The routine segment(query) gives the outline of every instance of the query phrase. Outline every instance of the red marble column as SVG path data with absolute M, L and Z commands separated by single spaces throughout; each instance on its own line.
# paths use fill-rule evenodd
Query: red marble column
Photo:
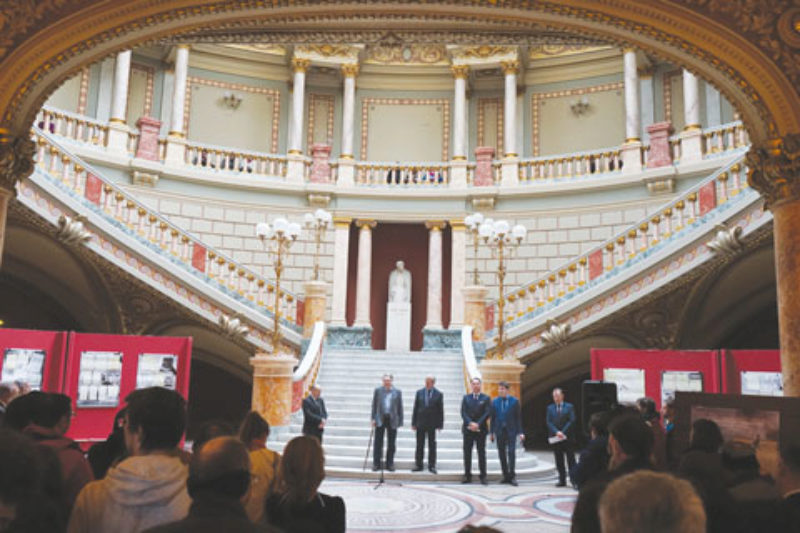
M 800 200 L 781 203 L 771 208 L 774 218 L 774 240 L 777 281 L 779 327 L 781 362 L 785 396 L 800 397 Z

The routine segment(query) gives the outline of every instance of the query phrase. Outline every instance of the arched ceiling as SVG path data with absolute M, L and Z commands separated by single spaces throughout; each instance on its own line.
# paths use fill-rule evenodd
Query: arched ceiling
M 421 2 L 336 2 L 276 0 L 174 0 L 170 2 L 121 0 L 115 2 L 55 0 L 6 0 L 0 20 L 0 73 L 0 98 L 1 126 L 10 135 L 24 134 L 41 104 L 58 85 L 81 67 L 120 50 L 147 43 L 206 39 L 279 43 L 362 42 L 388 40 L 418 42 L 518 43 L 534 37 L 583 39 L 635 47 L 696 72 L 719 89 L 739 110 L 754 142 L 759 143 L 773 137 L 800 132 L 800 67 L 793 58 L 800 43 L 797 20 L 800 12 L 790 0 L 755 3 L 742 0 L 695 2 L 688 0 L 565 0 L 560 2 L 497 0 Z

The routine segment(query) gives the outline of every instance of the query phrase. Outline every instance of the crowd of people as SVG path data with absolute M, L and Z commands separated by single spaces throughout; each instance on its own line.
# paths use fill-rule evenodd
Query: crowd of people
M 182 448 L 187 419 L 186 402 L 176 391 L 155 387 L 137 390 L 128 395 L 107 439 L 92 446 L 87 454 L 67 435 L 73 415 L 71 398 L 62 394 L 28 391 L 21 387 L 0 383 L 0 532 L 134 533 L 143 531 L 161 533 L 234 531 L 238 532 L 335 533 L 345 532 L 345 507 L 343 499 L 318 492 L 324 476 L 324 456 L 319 438 L 307 435 L 290 440 L 281 456 L 265 446 L 271 427 L 257 412 L 248 413 L 238 431 L 223 421 L 204 424 L 194 439 L 191 454 Z
M 719 426 L 710 419 L 695 419 L 691 425 L 690 446 L 685 450 L 677 450 L 674 443 L 675 413 L 671 402 L 667 402 L 659 414 L 652 398 L 641 398 L 634 407 L 619 406 L 609 411 L 593 414 L 589 421 L 591 439 L 569 471 L 570 480 L 579 493 L 572 517 L 571 531 L 575 533 L 638 532 L 724 533 L 753 532 L 800 533 L 800 442 L 781 447 L 777 479 L 763 474 L 756 453 L 757 443 L 724 440 Z M 556 453 L 564 453 L 570 442 L 569 438 L 558 442 Z M 563 393 L 557 389 L 554 393 L 554 406 L 563 401 Z M 562 458 L 559 469 L 564 477 Z M 552 420 L 548 412 L 548 426 Z

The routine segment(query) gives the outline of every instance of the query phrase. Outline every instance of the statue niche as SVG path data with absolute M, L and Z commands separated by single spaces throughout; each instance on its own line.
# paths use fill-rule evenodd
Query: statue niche
M 397 261 L 395 269 L 390 273 L 388 286 L 386 351 L 406 352 L 410 350 L 411 306 L 411 273 L 405 269 L 404 261 Z

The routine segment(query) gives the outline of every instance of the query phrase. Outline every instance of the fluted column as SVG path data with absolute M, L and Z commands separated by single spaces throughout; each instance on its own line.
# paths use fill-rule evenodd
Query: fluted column
M 342 141 L 341 158 L 346 159 L 354 159 L 354 154 L 353 146 L 354 134 L 355 87 L 355 81 L 359 71 L 359 64 L 344 64 L 341 69 L 344 79 L 343 110 Z
M 357 273 L 356 300 L 356 315 L 354 327 L 371 327 L 370 310 L 371 271 L 372 249 L 372 228 L 376 226 L 376 221 L 372 220 L 359 219 L 355 222 L 359 230 L 358 256 Z
M 687 70 L 683 70 L 684 113 L 685 123 L 684 129 L 681 135 L 681 164 L 694 161 L 701 160 L 703 156 L 702 149 L 702 132 L 700 126 L 699 89 L 699 83 L 697 77 Z
M 427 221 L 426 226 L 429 230 L 429 245 L 428 249 L 429 253 L 428 264 L 428 289 L 426 323 L 425 329 L 442 329 L 442 230 L 445 224 L 445 221 Z
M 466 160 L 466 81 L 469 71 L 469 66 L 465 65 L 454 65 L 451 67 L 454 77 L 454 142 L 452 160 Z
M 292 66 L 294 75 L 293 80 L 293 104 L 291 120 L 292 123 L 291 136 L 288 143 L 288 153 L 298 155 L 302 153 L 302 142 L 303 124 L 305 93 L 305 78 L 306 72 L 310 66 L 310 60 L 301 58 L 292 58 Z
M 184 126 L 185 119 L 184 115 L 188 69 L 189 49 L 188 45 L 177 45 L 174 69 L 174 85 L 172 103 L 170 118 L 170 136 L 181 137 L 185 137 Z
M 626 137 L 625 142 L 627 143 L 640 141 L 640 128 L 641 130 L 640 117 L 639 82 L 637 71 L 637 65 L 636 52 L 632 49 L 628 49 L 624 51 L 624 79 L 625 101 L 626 123 Z
M 110 122 L 120 124 L 126 124 L 127 103 L 131 60 L 132 51 L 125 51 L 119 53 L 116 57 L 111 111 Z
M 519 68 L 519 60 L 501 61 L 501 64 L 505 78 L 504 109 L 504 136 L 503 140 L 506 158 L 518 157 L 516 146 L 516 117 L 517 83 L 516 79 Z
M 463 220 L 450 220 L 451 234 L 451 295 L 450 318 L 449 329 L 456 329 L 461 328 L 464 324 L 464 297 L 463 290 L 466 284 L 466 228 Z
M 350 226 L 351 220 L 349 217 L 334 217 L 334 255 L 333 278 L 332 311 L 332 326 L 344 326 L 346 318 L 348 271 L 349 241 Z

